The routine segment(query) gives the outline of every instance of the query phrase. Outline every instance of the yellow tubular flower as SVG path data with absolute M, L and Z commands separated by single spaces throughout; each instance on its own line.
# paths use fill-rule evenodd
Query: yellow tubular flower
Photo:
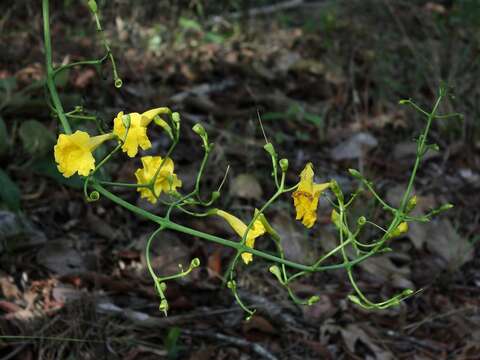
M 217 210 L 215 214 L 226 220 L 236 233 L 237 233 L 242 239 L 247 229 L 247 225 L 239 219 L 233 215 L 221 210 Z M 247 234 L 246 241 L 245 245 L 253 249 L 256 238 L 264 234 L 267 231 L 261 221 L 257 219 L 253 225 L 250 229 Z M 241 255 L 244 262 L 246 264 L 250 263 L 253 259 L 252 254 L 248 253 L 242 253 Z
M 146 199 L 153 204 L 155 204 L 159 195 L 163 192 L 170 192 L 175 191 L 177 187 L 181 187 L 182 183 L 181 181 L 174 172 L 174 164 L 171 158 L 166 158 L 159 172 L 154 184 L 155 195 L 149 188 L 143 187 L 136 188 L 141 193 L 141 197 Z M 136 170 L 135 175 L 137 179 L 137 184 L 142 185 L 147 185 L 154 177 L 162 162 L 162 158 L 159 156 L 151 157 L 153 156 L 146 156 L 141 158 L 141 160 L 143 167 Z
M 298 188 L 292 195 L 294 201 L 294 205 L 296 209 L 296 220 L 302 220 L 302 222 L 307 228 L 311 228 L 315 224 L 317 217 L 316 212 L 320 195 L 323 192 L 330 187 L 331 183 L 330 182 L 321 184 L 317 184 L 313 182 L 314 175 L 312 163 L 308 163 L 300 175 L 300 182 Z
M 95 169 L 95 159 L 92 153 L 94 150 L 104 142 L 114 137 L 112 133 L 92 137 L 86 132 L 77 130 L 75 133 L 67 135 L 68 134 L 60 134 L 58 138 L 57 143 L 54 147 L 54 156 L 59 171 L 67 178 L 78 172 L 79 175 L 88 176 L 91 170 Z
M 151 143 L 147 135 L 147 127 L 156 115 L 165 112 L 165 108 L 156 108 L 147 111 L 141 114 L 137 113 L 132 113 L 128 114 L 130 117 L 130 124 L 127 134 L 127 129 L 123 120 L 121 119 L 125 116 L 123 112 L 118 113 L 118 114 L 114 120 L 114 126 L 113 133 L 123 141 L 122 150 L 127 153 L 129 157 L 135 157 L 138 152 L 139 147 L 144 150 L 151 148 Z M 127 135 L 125 139 L 125 134 Z

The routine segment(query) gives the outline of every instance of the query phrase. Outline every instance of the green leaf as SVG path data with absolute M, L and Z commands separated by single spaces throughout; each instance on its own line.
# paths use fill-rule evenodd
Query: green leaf
M 35 120 L 27 120 L 20 125 L 19 131 L 19 135 L 23 145 L 24 149 L 31 155 L 36 157 L 40 157 L 52 151 L 55 143 L 55 138 L 53 134 L 41 123 Z
M 306 120 L 312 123 L 317 126 L 322 126 L 323 124 L 323 118 L 317 115 L 309 113 L 305 113 L 304 116 L 305 120 Z
M 187 29 L 192 29 L 200 32 L 202 31 L 202 27 L 201 26 L 198 22 L 193 19 L 189 19 L 184 17 L 181 17 L 179 20 L 179 24 L 182 28 Z
M 7 152 L 8 148 L 8 144 L 7 139 L 8 139 L 8 135 L 5 123 L 2 117 L 0 117 L 0 156 L 1 156 Z
M 179 350 L 178 344 L 178 340 L 180 336 L 181 331 L 179 327 L 174 327 L 169 330 L 169 331 L 165 340 L 165 345 L 169 359 L 173 359 L 177 358 Z
M 10 178 L 6 172 L 0 169 L 0 200 L 8 206 L 12 210 L 16 211 L 20 209 L 20 197 L 21 193 L 18 187 Z
M 53 158 L 53 154 L 49 156 L 38 160 L 37 160 L 32 164 L 31 168 L 34 173 L 45 176 L 54 180 L 58 183 L 77 189 L 82 189 L 83 185 L 83 180 L 77 175 L 71 176 L 73 177 L 66 178 L 58 171 L 57 166 Z

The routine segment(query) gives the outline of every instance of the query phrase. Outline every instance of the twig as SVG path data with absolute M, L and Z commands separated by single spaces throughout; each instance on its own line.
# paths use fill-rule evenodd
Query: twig
M 269 5 L 251 9 L 248 11 L 247 16 L 250 17 L 265 15 L 268 15 L 276 12 L 281 11 L 300 6 L 304 4 L 304 0 L 291 0 L 275 4 Z M 220 16 L 218 15 L 211 18 L 208 22 L 209 24 L 214 23 L 220 23 L 226 18 L 235 20 L 240 18 L 245 15 L 243 11 L 236 11 L 238 12 L 233 12 L 224 16 Z
M 235 337 L 229 336 L 219 333 L 208 333 L 204 331 L 192 331 L 183 329 L 182 332 L 191 336 L 209 338 L 227 342 L 237 346 L 244 347 L 248 347 L 252 349 L 256 353 L 263 358 L 270 360 L 277 360 L 277 357 L 270 353 L 266 348 L 259 344 L 247 341 L 247 340 Z
M 446 318 L 452 316 L 456 314 L 473 310 L 476 310 L 475 307 L 467 306 L 466 307 L 449 311 L 445 313 L 434 316 L 428 317 L 422 320 L 408 325 L 403 328 L 403 330 L 408 331 L 406 332 L 410 334 L 413 332 L 423 325 L 431 322 L 437 320 Z

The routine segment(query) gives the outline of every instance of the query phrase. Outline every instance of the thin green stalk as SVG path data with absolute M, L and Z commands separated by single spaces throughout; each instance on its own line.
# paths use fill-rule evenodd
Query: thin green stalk
M 52 51 L 50 29 L 49 6 L 49 0 L 42 0 L 43 29 L 44 37 L 45 58 L 46 64 L 46 72 L 47 74 L 46 83 L 49 90 L 52 102 L 57 111 L 57 114 L 62 125 L 63 129 L 66 134 L 71 134 L 72 130 L 65 114 L 55 85 L 54 78 L 54 72 L 52 58 Z

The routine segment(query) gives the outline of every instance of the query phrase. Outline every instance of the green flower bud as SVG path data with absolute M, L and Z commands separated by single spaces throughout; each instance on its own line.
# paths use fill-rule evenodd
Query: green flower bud
M 274 147 L 272 143 L 268 142 L 264 147 L 265 151 L 271 155 L 269 156 L 276 157 L 276 153 Z
M 352 302 L 358 305 L 363 307 L 363 305 L 358 297 L 352 294 L 348 296 L 348 299 Z
M 171 115 L 172 120 L 174 123 L 177 129 L 179 128 L 180 124 L 180 114 L 177 112 L 173 112 Z
M 159 310 L 165 313 L 166 315 L 169 309 L 169 305 L 167 300 L 166 299 L 162 299 L 159 306 Z
M 359 179 L 363 179 L 362 175 L 361 174 L 358 170 L 354 169 L 348 169 L 349 172 L 352 177 Z
M 88 0 L 88 5 L 90 9 L 91 12 L 96 13 L 98 12 L 98 8 L 97 4 L 95 0 Z
M 198 135 L 203 138 L 205 137 L 206 139 L 207 135 L 206 132 L 204 128 L 201 124 L 197 123 L 192 128 L 193 131 Z
M 279 282 L 283 284 L 284 283 L 283 281 L 279 267 L 276 265 L 272 265 L 271 267 L 270 265 L 269 271 L 276 277 Z
M 212 202 L 216 201 L 220 196 L 222 194 L 218 191 L 213 191 L 211 195 L 211 200 Z
M 311 296 L 307 301 L 307 304 L 310 306 L 314 304 L 320 300 L 320 297 L 316 295 L 313 295 L 315 296 Z
M 236 287 L 236 282 L 233 280 L 231 280 L 227 282 L 227 287 L 230 289 L 234 290 Z
M 288 159 L 282 158 L 279 162 L 280 167 L 282 171 L 282 172 L 286 172 L 288 168 L 289 163 Z

